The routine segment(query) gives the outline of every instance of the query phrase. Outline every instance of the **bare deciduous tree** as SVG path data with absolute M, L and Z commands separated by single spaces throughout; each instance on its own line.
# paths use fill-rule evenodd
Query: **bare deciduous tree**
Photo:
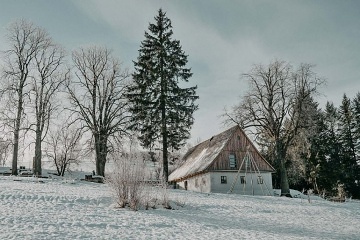
M 85 130 L 91 131 L 94 141 L 94 145 L 96 156 L 96 173 L 101 176 L 105 176 L 105 166 L 109 149 L 109 144 L 110 138 L 116 135 L 118 136 L 126 132 L 126 126 L 129 120 L 128 109 L 128 104 L 124 96 L 127 82 L 129 75 L 127 71 L 121 70 L 119 61 L 111 56 L 110 51 L 105 48 L 94 47 L 82 48 L 78 51 L 74 51 L 72 56 L 74 64 L 76 68 L 75 75 L 76 77 L 70 81 L 67 87 L 73 107 L 71 110 L 76 114 L 78 120 L 83 121 Z
M 34 96 L 35 120 L 36 118 L 35 127 L 35 148 L 34 169 L 34 173 L 40 175 L 42 174 L 41 160 L 42 158 L 42 143 L 48 131 L 50 119 L 57 105 L 53 101 L 54 98 L 60 87 L 68 77 L 68 72 L 63 71 L 61 67 L 63 63 L 64 56 L 64 52 L 60 46 L 54 44 L 52 40 L 49 37 L 48 40 L 35 56 L 36 70 L 36 74 L 33 79 L 32 93 Z
M 15 109 L 15 112 L 8 121 L 12 124 L 7 124 L 13 128 L 13 145 L 12 174 L 17 175 L 18 150 L 19 148 L 19 135 L 22 125 L 24 110 L 24 105 L 26 97 L 29 93 L 30 90 L 28 84 L 34 64 L 35 57 L 43 47 L 48 42 L 49 38 L 46 32 L 42 29 L 33 25 L 33 24 L 24 20 L 19 20 L 10 25 L 8 29 L 8 33 L 7 37 L 10 44 L 10 49 L 5 52 L 5 58 L 4 77 L 7 81 L 7 85 L 4 89 L 4 91 L 7 95 L 10 103 L 14 103 L 15 106 L 10 106 Z
M 8 154 L 10 147 L 12 144 L 11 140 L 7 140 L 7 139 L 0 138 L 0 164 L 5 167 L 6 161 L 8 158 Z
M 81 128 L 73 126 L 64 125 L 55 131 L 50 131 L 47 140 L 46 156 L 53 161 L 59 176 L 64 176 L 65 171 L 69 169 L 71 165 L 78 165 L 80 162 L 80 158 L 82 150 L 80 144 L 80 140 L 82 135 Z
M 289 186 L 285 164 L 289 147 L 293 142 L 296 136 L 300 130 L 306 127 L 305 115 L 307 114 L 306 105 L 310 97 L 316 93 L 319 86 L 323 81 L 316 77 L 316 74 L 312 70 L 313 66 L 308 64 L 301 64 L 299 68 L 295 71 L 291 65 L 281 61 L 274 61 L 267 66 L 257 65 L 248 73 L 243 75 L 249 82 L 250 88 L 239 105 L 235 106 L 232 113 L 224 113 L 229 120 L 238 124 L 243 128 L 252 128 L 257 138 L 267 145 L 267 149 L 278 164 L 280 169 L 280 177 L 281 195 L 290 196 Z

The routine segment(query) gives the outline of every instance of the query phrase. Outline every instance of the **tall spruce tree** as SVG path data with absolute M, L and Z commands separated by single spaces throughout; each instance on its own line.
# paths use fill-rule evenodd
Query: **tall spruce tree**
M 308 139 L 310 145 L 308 154 L 305 156 L 307 157 L 306 162 L 307 179 L 311 184 L 315 191 L 315 192 L 319 194 L 325 190 L 328 191 L 332 189 L 333 187 L 330 182 L 333 179 L 330 177 L 332 168 L 328 166 L 328 162 L 326 157 L 327 149 L 327 144 L 325 144 L 326 138 L 325 129 L 326 131 L 325 118 L 325 114 L 319 109 L 317 109 L 316 119 L 313 127 Z
M 355 97 L 352 102 L 352 110 L 354 119 L 353 123 L 354 139 L 356 159 L 355 172 L 356 185 L 355 188 L 356 194 L 353 194 L 353 197 L 358 198 L 360 198 L 360 91 Z
M 340 140 L 343 144 L 344 150 L 344 154 L 352 159 L 356 158 L 355 142 L 354 121 L 355 121 L 351 106 L 351 100 L 344 94 L 342 102 L 339 109 L 339 128 L 340 126 L 339 133 Z
M 342 168 L 343 172 L 342 177 L 342 182 L 344 183 L 346 192 L 351 195 L 355 192 L 356 186 L 356 174 L 358 166 L 356 160 L 356 151 L 355 147 L 356 143 L 354 131 L 353 126 L 354 119 L 351 107 L 351 101 L 345 94 L 343 97 L 342 103 L 339 108 L 339 140 L 342 146 L 341 150 L 342 164 Z
M 328 190 L 333 189 L 331 188 L 336 188 L 337 184 L 341 182 L 341 175 L 342 171 L 341 167 L 342 163 L 341 152 L 341 145 L 339 142 L 338 131 L 337 126 L 338 128 L 338 122 L 339 116 L 337 108 L 331 103 L 327 102 L 325 109 L 325 128 L 322 135 L 324 142 L 321 144 L 325 145 L 327 162 L 329 167 L 332 171 L 329 173 L 332 183 Z
M 341 166 L 342 160 L 340 155 L 341 147 L 338 138 L 338 112 L 337 108 L 332 104 L 334 103 L 327 102 L 322 118 L 319 118 L 319 134 L 315 137 L 315 141 L 312 143 L 312 147 L 315 152 L 314 156 L 318 158 L 318 162 L 320 165 L 319 175 L 319 179 L 318 183 L 320 189 L 324 190 L 328 193 L 335 194 L 334 191 L 340 181 L 341 171 Z
M 355 142 L 356 154 L 358 162 L 359 165 L 360 163 L 360 91 L 355 97 L 352 103 L 352 111 L 354 116 L 354 120 L 353 125 L 354 133 L 356 141 Z
M 166 17 L 166 13 L 160 8 L 158 14 L 155 18 L 155 23 L 150 23 L 148 28 L 149 32 L 145 32 L 145 40 L 142 41 L 137 61 L 134 61 L 135 71 L 133 74 L 133 84 L 129 89 L 128 99 L 132 104 L 131 111 L 133 115 L 133 125 L 130 127 L 140 133 L 139 138 L 144 148 L 152 149 L 160 143 L 163 157 L 163 176 L 165 181 L 168 182 L 168 153 L 170 149 L 178 150 L 190 136 L 190 129 L 194 121 L 193 112 L 199 108 L 194 102 L 199 97 L 195 95 L 197 87 L 181 88 L 179 85 L 180 80 L 187 82 L 192 75 L 190 68 L 185 67 L 188 61 L 187 57 L 181 47 L 180 41 L 172 39 L 173 32 L 170 19 Z

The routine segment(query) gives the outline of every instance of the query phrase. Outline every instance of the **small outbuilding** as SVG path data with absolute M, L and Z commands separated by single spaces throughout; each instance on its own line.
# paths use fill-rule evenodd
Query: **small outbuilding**
M 273 195 L 272 188 L 272 174 L 275 170 L 262 156 L 242 129 L 238 125 L 214 136 L 192 148 L 183 156 L 184 164 L 172 172 L 169 176 L 169 180 L 177 183 L 183 189 L 207 193 L 213 192 L 220 193 L 227 193 L 229 192 L 250 195 Z

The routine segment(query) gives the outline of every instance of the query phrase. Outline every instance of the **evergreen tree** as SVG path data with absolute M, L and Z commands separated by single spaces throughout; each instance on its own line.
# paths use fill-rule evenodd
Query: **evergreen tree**
M 327 185 L 327 180 L 326 176 L 330 175 L 327 172 L 328 168 L 326 159 L 322 133 L 325 130 L 324 115 L 322 112 L 318 112 L 316 121 L 313 128 L 312 127 L 313 132 L 309 136 L 308 141 L 310 145 L 309 150 L 307 154 L 306 165 L 306 175 L 308 183 L 312 185 L 309 186 L 314 189 L 315 193 L 319 193 L 325 189 L 328 189 Z
M 339 109 L 339 139 L 343 145 L 344 150 L 343 148 L 344 155 L 345 155 L 351 159 L 356 159 L 355 141 L 354 126 L 354 118 L 351 107 L 351 102 L 349 98 L 344 94 L 342 102 Z
M 190 136 L 190 129 L 194 121 L 193 116 L 194 111 L 199 107 L 193 103 L 199 97 L 195 95 L 197 87 L 181 88 L 179 85 L 180 80 L 187 82 L 192 75 L 190 68 L 185 67 L 188 61 L 187 57 L 181 47 L 180 41 L 172 39 L 173 32 L 170 19 L 166 17 L 166 13 L 160 9 L 155 19 L 155 23 L 150 23 L 148 28 L 149 32 L 145 32 L 145 40 L 142 41 L 137 61 L 134 61 L 135 71 L 133 75 L 133 84 L 129 89 L 128 99 L 132 104 L 131 111 L 133 115 L 133 125 L 130 127 L 140 133 L 139 139 L 145 148 L 152 149 L 158 144 L 162 144 L 163 162 L 163 172 L 164 180 L 168 181 L 168 150 L 178 150 Z
M 352 104 L 352 110 L 354 118 L 353 125 L 353 126 L 355 141 L 356 157 L 358 161 L 358 164 L 360 164 L 359 159 L 360 161 L 360 91 L 355 97 Z
M 314 189 L 317 194 L 319 191 L 319 185 L 318 183 L 320 175 L 320 171 L 322 166 L 321 159 L 322 153 L 319 147 L 319 135 L 323 127 L 323 115 L 321 111 L 318 107 L 318 104 L 310 95 L 305 106 L 307 114 L 302 118 L 304 128 L 302 129 L 300 133 L 297 137 L 298 140 L 296 144 L 297 146 L 296 150 L 298 153 L 299 157 L 297 157 L 298 161 L 303 165 L 304 173 L 299 173 L 300 176 L 305 175 L 305 179 L 302 180 L 306 185 L 303 186 L 303 188 L 310 188 Z
M 332 193 L 337 183 L 338 177 L 338 167 L 333 167 L 339 164 L 339 148 L 336 135 L 337 117 L 337 112 L 335 107 L 331 103 L 327 103 L 325 111 L 319 111 L 317 115 L 315 125 L 309 138 L 310 147 L 307 162 L 307 176 L 314 188 L 319 193 Z
M 353 195 L 353 197 L 358 198 L 360 198 L 360 91 L 355 97 L 352 103 L 352 110 L 354 119 L 353 123 L 353 127 L 355 142 L 354 140 L 356 155 L 356 162 L 357 162 L 355 170 L 356 185 L 357 191 L 356 189 L 356 194 Z
M 341 146 L 338 140 L 337 127 L 338 129 L 338 115 L 337 108 L 333 104 L 328 102 L 326 105 L 324 116 L 324 127 L 320 135 L 319 145 L 323 152 L 325 156 L 322 160 L 323 164 L 321 175 L 321 181 L 325 189 L 329 192 L 335 191 L 337 184 L 341 182 L 341 171 L 342 160 L 340 155 Z
M 353 195 L 356 191 L 357 170 L 358 166 L 356 160 L 356 148 L 355 150 L 356 141 L 353 127 L 354 125 L 354 118 L 351 107 L 351 101 L 345 94 L 341 105 L 339 109 L 339 140 L 341 144 L 342 172 L 341 176 L 346 190 L 349 194 Z

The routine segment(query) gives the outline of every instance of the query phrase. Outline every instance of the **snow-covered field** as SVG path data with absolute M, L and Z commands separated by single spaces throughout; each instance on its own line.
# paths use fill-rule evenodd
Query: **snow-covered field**
M 108 185 L 75 181 L 47 180 L 43 183 L 31 178 L 0 177 L 0 239 L 360 239 L 360 202 L 354 201 L 343 203 L 335 203 L 322 200 L 315 200 L 310 203 L 304 199 L 292 199 L 276 197 L 262 197 L 220 194 L 205 194 L 175 190 L 170 190 L 170 199 L 186 204 L 183 208 L 176 210 L 157 209 L 153 210 L 143 210 L 135 212 L 127 209 L 117 209 L 114 205 Z

